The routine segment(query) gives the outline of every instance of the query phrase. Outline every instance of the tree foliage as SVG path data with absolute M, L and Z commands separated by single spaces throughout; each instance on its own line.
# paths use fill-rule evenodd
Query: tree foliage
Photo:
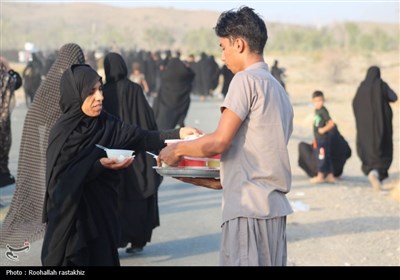
M 168 30 L 164 29 L 160 29 L 156 27 L 152 27 L 147 29 L 146 29 L 144 33 L 144 40 L 150 47 L 150 49 L 170 49 L 174 43 L 175 42 L 175 38 L 174 37 Z
M 219 46 L 218 39 L 213 29 L 203 28 L 199 28 L 201 29 L 193 30 L 188 32 L 184 35 L 182 40 L 182 44 L 188 52 L 195 54 L 200 54 L 201 52 L 205 52 L 209 54 L 217 54 L 219 51 Z
M 343 49 L 349 51 L 391 51 L 399 49 L 399 38 L 390 36 L 381 28 L 375 28 L 371 30 L 363 31 L 360 29 L 359 24 L 348 22 L 342 26 L 317 28 L 315 27 L 295 27 L 289 28 L 272 25 L 273 31 L 268 40 L 267 46 L 268 50 L 275 51 L 290 52 L 294 51 L 305 52 L 332 49 Z
M 68 18 L 62 17 L 57 18 L 50 24 L 44 25 L 38 28 L 40 24 L 30 24 L 28 17 L 22 22 L 18 22 L 8 14 L 4 14 L 2 21 L 2 28 L 1 33 L 3 49 L 20 49 L 27 42 L 32 42 L 41 49 L 57 48 L 66 42 L 74 41 L 84 48 L 107 47 L 114 45 L 127 49 L 139 48 L 151 50 L 170 49 L 175 48 L 187 53 L 199 54 L 203 52 L 216 55 L 220 52 L 218 44 L 218 39 L 211 27 L 189 28 L 185 25 L 181 26 L 168 27 L 152 23 L 141 29 L 131 25 L 122 26 L 106 21 L 98 22 L 94 21 L 86 23 L 84 18 L 80 18 L 81 22 L 70 22 Z M 361 23 L 353 22 L 340 23 L 321 27 L 294 25 L 267 22 L 269 37 L 266 47 L 268 51 L 293 52 L 310 52 L 322 50 L 335 50 L 359 52 L 390 51 L 395 51 L 399 49 L 399 34 L 385 29 L 385 25 L 373 24 L 367 26 Z M 151 21 L 145 17 L 144 21 Z

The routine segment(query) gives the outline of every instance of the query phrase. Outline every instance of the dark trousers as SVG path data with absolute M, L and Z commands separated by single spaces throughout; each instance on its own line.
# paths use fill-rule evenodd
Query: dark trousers
M 317 162 L 318 172 L 321 172 L 325 174 L 331 173 L 333 172 L 331 154 L 330 143 L 330 139 L 331 138 L 327 137 L 325 138 L 316 140 L 317 144 L 317 148 L 315 151 L 315 155 L 317 159 Z
M 2 114 L 0 117 L 0 173 L 9 173 L 8 163 L 9 159 L 9 154 L 11 147 L 11 127 L 10 114 Z

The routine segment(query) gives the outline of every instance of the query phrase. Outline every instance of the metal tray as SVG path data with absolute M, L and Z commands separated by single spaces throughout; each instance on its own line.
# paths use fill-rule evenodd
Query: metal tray
M 186 167 L 182 168 L 176 167 L 161 167 L 155 166 L 153 167 L 160 175 L 165 176 L 180 177 L 201 178 L 219 178 L 220 176 L 220 171 L 219 169 L 201 168 L 190 168 Z

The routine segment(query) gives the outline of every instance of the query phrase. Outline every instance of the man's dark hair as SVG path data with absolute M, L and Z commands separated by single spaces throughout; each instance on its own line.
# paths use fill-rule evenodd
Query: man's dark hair
M 312 98 L 319 97 L 324 97 L 324 95 L 322 91 L 316 90 L 318 91 L 316 91 L 312 94 Z
M 220 16 L 214 29 L 217 36 L 230 39 L 231 43 L 237 38 L 241 38 L 247 41 L 250 51 L 258 54 L 262 54 L 266 43 L 268 38 L 266 25 L 259 15 L 255 13 L 253 9 L 246 6 L 241 6 L 237 11 L 231 10 L 222 13 Z

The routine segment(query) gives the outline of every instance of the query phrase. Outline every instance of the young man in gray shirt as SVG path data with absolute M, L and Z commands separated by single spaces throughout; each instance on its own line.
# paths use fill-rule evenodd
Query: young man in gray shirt
M 287 262 L 286 235 L 286 217 L 292 210 L 286 196 L 291 186 L 291 171 L 287 145 L 292 132 L 293 120 L 293 109 L 284 88 L 273 78 L 263 58 L 263 50 L 268 37 L 264 21 L 250 8 L 245 6 L 235 11 L 231 10 L 221 14 L 215 28 L 222 51 L 222 60 L 235 75 L 232 80 L 226 97 L 221 107 L 222 114 L 217 129 L 213 132 L 195 140 L 169 145 L 160 152 L 159 161 L 163 161 L 172 166 L 176 166 L 182 156 L 207 157 L 222 153 L 221 160 L 220 181 L 213 179 L 197 179 L 181 178 L 182 181 L 212 188 L 223 188 L 222 221 L 222 237 L 220 255 L 220 265 L 249 266 L 284 266 Z

